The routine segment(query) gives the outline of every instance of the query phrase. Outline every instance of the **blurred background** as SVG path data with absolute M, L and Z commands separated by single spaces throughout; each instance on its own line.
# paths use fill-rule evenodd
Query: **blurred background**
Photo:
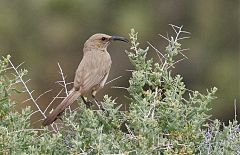
M 43 110 L 62 87 L 54 82 L 61 79 L 57 63 L 59 62 L 65 75 L 67 75 L 66 81 L 69 82 L 73 81 L 75 71 L 82 57 L 82 50 L 84 42 L 93 34 L 99 32 L 114 35 L 118 35 L 128 37 L 131 28 L 135 28 L 139 33 L 139 39 L 142 48 L 148 46 L 147 41 L 151 42 L 157 48 L 163 51 L 167 43 L 158 34 L 166 35 L 166 33 L 173 34 L 171 27 L 167 24 L 183 25 L 185 30 L 191 32 L 191 38 L 181 42 L 184 48 L 191 48 L 183 53 L 190 59 L 180 62 L 177 66 L 174 72 L 182 75 L 186 84 L 189 89 L 198 90 L 203 93 L 208 89 L 214 86 L 218 87 L 217 98 L 213 103 L 211 112 L 213 117 L 227 122 L 230 119 L 234 119 L 234 99 L 237 103 L 238 118 L 240 114 L 240 48 L 239 43 L 240 39 L 239 24 L 240 6 L 238 0 L 210 0 L 206 1 L 192 0 L 154 0 L 150 1 L 124 0 L 119 1 L 107 0 L 90 0 L 86 1 L 76 0 L 38 0 L 34 1 L 26 0 L 0 0 L 0 55 L 3 56 L 10 54 L 15 65 L 25 61 L 24 67 L 29 71 L 28 77 L 32 79 L 29 84 L 30 88 L 35 90 L 35 97 L 52 88 L 53 90 L 42 97 L 39 101 Z M 122 89 L 112 89 L 111 86 L 122 86 L 127 87 L 130 74 L 126 69 L 131 69 L 132 67 L 124 50 L 129 49 L 130 45 L 117 42 L 111 44 L 108 49 L 112 57 L 113 63 L 108 81 L 122 75 L 122 77 L 106 86 L 98 95 L 99 100 L 105 94 L 109 94 L 114 98 L 118 97 L 117 102 L 121 103 L 126 101 L 123 96 L 128 94 Z M 156 57 L 152 48 L 149 52 L 149 57 Z M 18 108 L 22 106 L 31 105 L 31 103 L 23 103 L 19 102 Z M 23 102 L 24 98 L 18 98 L 18 100 Z M 59 100 L 51 107 L 55 107 Z

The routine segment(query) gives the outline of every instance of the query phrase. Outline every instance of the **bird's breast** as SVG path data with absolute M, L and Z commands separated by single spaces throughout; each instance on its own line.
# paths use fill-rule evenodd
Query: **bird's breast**
M 89 63 L 91 63 L 88 65 L 92 66 L 92 65 L 96 67 L 102 67 L 111 65 L 111 63 L 112 63 L 110 54 L 106 51 L 92 51 L 87 53 L 83 56 L 86 58 L 87 58 Z

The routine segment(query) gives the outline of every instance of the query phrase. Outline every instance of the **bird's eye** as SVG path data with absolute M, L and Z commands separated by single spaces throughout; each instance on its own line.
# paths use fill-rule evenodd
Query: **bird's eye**
M 107 39 L 104 37 L 102 37 L 101 40 L 104 41 Z

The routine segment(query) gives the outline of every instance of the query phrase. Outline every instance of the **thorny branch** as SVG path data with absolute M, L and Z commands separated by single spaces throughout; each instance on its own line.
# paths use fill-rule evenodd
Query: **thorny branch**
M 40 112 L 43 117 L 46 118 L 46 115 L 45 114 L 41 109 L 38 104 L 36 99 L 34 98 L 32 94 L 34 90 L 32 91 L 31 92 L 27 85 L 26 83 L 27 82 L 23 80 L 22 76 L 18 70 L 17 68 L 18 68 L 24 63 L 22 63 L 16 67 L 14 65 L 10 59 L 9 57 L 8 59 L 7 59 L 10 64 L 14 70 L 22 84 L 23 84 L 24 87 L 26 92 L 27 92 L 30 97 L 29 100 L 31 100 L 34 105 L 35 105 L 37 109 L 38 110 L 30 115 L 32 115 L 38 112 Z M 56 131 L 52 125 L 51 124 L 52 129 L 56 132 Z M 39 98 L 38 96 L 37 100 Z

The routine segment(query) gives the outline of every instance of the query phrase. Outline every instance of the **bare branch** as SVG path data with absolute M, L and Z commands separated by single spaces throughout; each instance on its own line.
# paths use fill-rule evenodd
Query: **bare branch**
M 29 92 L 31 94 L 36 90 L 31 90 L 33 91 Z
M 54 82 L 58 84 L 63 87 L 64 87 L 64 84 L 60 84 L 62 83 L 59 81 Z
M 63 71 L 59 63 L 58 62 L 59 71 L 60 69 L 60 74 L 62 78 L 63 86 L 65 91 L 66 97 L 69 95 L 67 88 L 66 79 L 65 81 L 66 78 L 63 73 Z M 69 106 L 68 108 L 71 113 L 71 107 Z
M 174 28 L 181 29 L 182 27 L 181 25 L 180 27 L 173 24 L 169 24 L 174 30 Z
M 171 42 L 169 39 L 164 36 L 160 34 L 158 35 L 160 36 L 169 42 Z
M 13 69 L 13 67 L 9 67 L 7 68 L 2 70 L 2 72 L 12 69 Z
M 177 42 L 179 40 L 177 40 L 181 32 L 182 27 L 182 25 L 179 29 L 178 33 L 177 33 L 174 41 Z
M 179 51 L 179 52 L 184 58 L 188 59 L 188 57 L 183 54 L 183 53 Z
M 177 41 L 185 39 L 189 39 L 191 37 L 181 37 L 183 38 L 178 38 Z
M 29 88 L 27 87 L 26 83 L 23 79 L 21 75 L 10 59 L 9 57 L 8 61 L 11 65 L 13 68 L 19 79 L 23 85 L 26 91 L 30 97 L 30 99 L 37 108 L 38 110 L 45 119 L 46 117 L 46 116 L 39 106 L 36 101 L 32 95 L 33 91 L 30 92 Z M 51 126 L 55 132 L 56 132 L 56 131 L 52 125 Z
M 28 116 L 29 118 L 33 115 L 39 112 L 39 110 L 37 110 L 33 112 Z
M 22 78 L 22 76 L 20 76 L 20 74 L 13 64 L 9 58 L 8 60 L 9 62 L 18 76 L 23 85 L 25 89 L 29 95 L 30 96 L 30 100 L 32 100 L 32 101 L 37 108 L 40 112 L 44 118 L 46 118 L 45 114 L 44 114 L 38 105 L 36 101 L 32 95 L 32 93 L 33 91 L 30 92 L 30 91 L 26 84 Z
M 24 82 L 27 83 L 31 81 L 31 79 L 29 79 Z
M 48 90 L 41 94 L 36 98 L 36 101 L 41 97 L 46 94 L 52 91 L 52 89 L 51 89 L 49 90 Z
M 125 122 L 124 124 L 126 127 L 131 136 L 131 137 L 135 139 L 136 137 L 129 127 Z
M 56 99 L 65 99 L 67 97 L 63 96 L 64 97 L 59 96 L 61 97 L 56 97 Z
M 129 72 L 133 72 L 135 70 L 126 69 L 125 71 Z
M 122 89 L 126 90 L 129 89 L 125 87 L 113 86 L 110 88 L 118 89 Z
M 112 82 L 122 77 L 123 76 L 119 76 L 107 82 L 105 85 L 107 85 Z
M 185 51 L 189 51 L 190 49 L 188 47 L 187 49 L 182 49 L 178 51 L 182 52 Z
M 181 31 L 181 33 L 192 34 L 190 32 L 186 31 Z
M 24 130 L 19 130 L 11 132 L 9 134 L 21 132 L 25 132 L 34 131 L 42 131 L 46 129 L 22 129 Z
M 68 96 L 68 92 L 67 87 L 65 80 L 65 78 L 61 67 L 59 63 L 58 62 L 58 66 L 60 70 L 60 76 L 61 74 L 63 84 L 65 91 L 66 96 Z
M 22 65 L 25 63 L 23 62 L 21 63 L 16 67 L 14 68 L 17 69 Z
M 70 82 L 68 83 L 65 84 L 68 85 L 75 83 L 73 82 Z
M 174 65 L 186 59 L 187 58 L 183 58 L 175 62 L 171 65 L 170 66 L 169 65 L 167 69 L 170 69 L 168 68 L 173 67 L 174 69 Z
M 149 42 L 146 42 L 158 53 L 165 59 L 166 59 L 164 55 L 156 48 Z
M 63 90 L 62 88 L 60 91 L 53 99 L 49 104 L 44 111 L 45 114 L 46 112 L 53 102 L 56 100 Z
M 236 121 L 237 119 L 237 102 L 235 98 L 234 100 L 234 117 Z
M 173 26 L 170 24 L 177 35 L 177 33 L 178 33 L 174 26 Z
M 23 101 L 21 102 L 24 103 L 25 103 L 31 100 L 31 98 L 29 98 Z

